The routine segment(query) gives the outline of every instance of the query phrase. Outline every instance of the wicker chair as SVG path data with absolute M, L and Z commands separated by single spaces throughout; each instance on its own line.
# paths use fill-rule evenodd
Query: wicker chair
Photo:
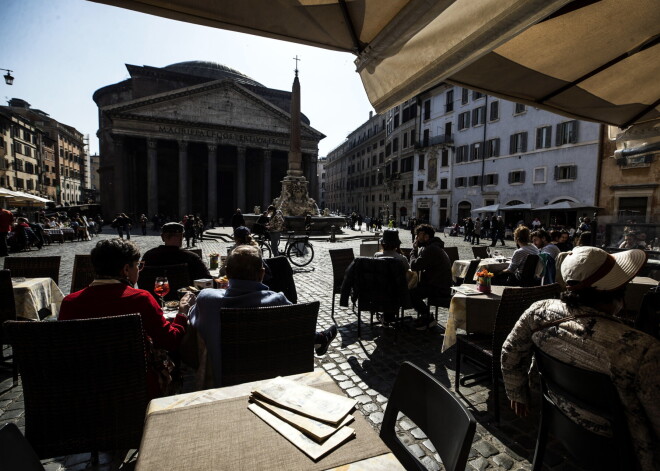
M 13 386 L 18 385 L 18 374 L 17 363 L 14 356 L 5 357 L 4 352 L 4 345 L 10 344 L 3 328 L 4 321 L 16 321 L 16 313 L 14 297 L 10 270 L 0 270 L 0 297 L 3 301 L 0 304 L 0 348 L 2 351 L 1 361 L 4 363 L 6 359 L 12 359 L 13 381 Z
M 246 308 L 224 308 L 220 310 L 221 327 L 220 331 L 221 369 L 219 373 L 214 371 L 215 385 L 224 386 L 294 374 L 313 371 L 314 367 L 314 337 L 320 302 L 315 302 L 281 306 Z
M 484 374 L 469 375 L 460 380 L 461 355 L 467 356 L 490 370 L 491 387 L 493 395 L 495 420 L 499 423 L 499 378 L 501 374 L 500 356 L 503 344 L 507 337 L 522 314 L 536 301 L 558 297 L 560 290 L 559 284 L 554 284 L 529 288 L 508 288 L 504 289 L 495 320 L 492 337 L 471 334 L 463 335 L 457 335 L 455 390 L 459 392 L 459 385 Z
M 53 279 L 59 285 L 59 273 L 61 256 L 57 256 L 31 257 L 5 257 L 4 268 L 11 270 L 13 277 L 23 277 L 32 278 L 45 277 Z
M 351 249 L 341 249 L 329 250 L 330 257 L 333 271 L 332 304 L 331 311 L 331 316 L 334 322 L 335 295 L 340 294 L 341 288 L 343 282 L 346 269 L 348 268 L 355 258 L 352 247 Z
M 91 255 L 83 254 L 76 254 L 75 256 L 73 270 L 70 292 L 73 293 L 81 290 L 87 287 L 94 279 L 94 269 L 91 260 Z
M 25 438 L 18 427 L 13 423 L 7 423 L 0 427 L 0 462 L 3 466 L 3 469 L 11 471 L 15 470 L 28 471 L 44 471 L 44 468 L 30 444 Z
M 188 265 L 184 264 L 156 266 L 146 265 L 140 273 L 138 281 L 138 287 L 148 291 L 153 295 L 155 299 L 160 299 L 154 292 L 155 278 L 166 276 L 168 280 L 170 289 L 169 293 L 164 298 L 166 301 L 178 299 L 177 290 L 184 287 L 191 285 L 192 282 L 189 275 Z
M 104 318 L 51 322 L 26 322 L 8 321 L 4 326 L 18 362 L 25 400 L 25 435 L 41 459 L 78 453 L 137 448 L 140 443 L 147 404 L 146 355 L 140 314 L 131 314 Z
M 488 248 L 485 246 L 473 246 L 471 247 L 473 254 L 474 258 L 479 258 L 484 259 L 489 257 Z
M 271 291 L 282 292 L 290 302 L 296 305 L 298 298 L 292 268 L 286 256 L 282 255 L 281 256 L 265 259 L 264 262 L 269 268 L 271 277 L 269 280 L 264 280 L 264 284 L 268 286 Z
M 444 250 L 448 256 L 450 260 L 450 267 L 454 262 L 459 259 L 459 254 L 458 247 L 444 247 Z

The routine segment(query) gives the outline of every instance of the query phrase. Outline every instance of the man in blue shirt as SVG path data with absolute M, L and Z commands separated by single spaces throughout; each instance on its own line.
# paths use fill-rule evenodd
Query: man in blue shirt
M 229 280 L 228 288 L 224 290 L 218 289 L 206 289 L 201 291 L 197 298 L 196 303 L 189 312 L 189 320 L 191 325 L 195 327 L 205 342 L 208 354 L 212 363 L 214 372 L 220 371 L 220 326 L 220 308 L 232 308 L 288 305 L 292 304 L 283 293 L 278 293 L 271 291 L 262 282 L 265 272 L 259 248 L 251 245 L 241 245 L 233 249 L 226 262 L 226 273 Z M 337 335 L 337 327 L 333 325 L 328 329 L 315 333 L 315 350 L 317 355 L 321 356 L 326 353 L 330 344 Z

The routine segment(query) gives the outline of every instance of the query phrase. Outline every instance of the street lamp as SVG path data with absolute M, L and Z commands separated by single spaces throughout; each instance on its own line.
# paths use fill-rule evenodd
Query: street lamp
M 0 68 L 0 70 L 3 70 L 7 72 L 4 76 L 5 81 L 7 85 L 12 85 L 14 80 L 14 78 L 11 74 L 12 70 Z

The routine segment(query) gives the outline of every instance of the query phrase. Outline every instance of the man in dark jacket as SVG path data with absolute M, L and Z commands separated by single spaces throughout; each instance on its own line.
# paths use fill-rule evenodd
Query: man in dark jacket
M 232 216 L 231 221 L 232 228 L 235 230 L 236 228 L 241 226 L 245 226 L 245 220 L 241 212 L 240 208 L 237 208 L 235 214 Z
M 410 266 L 411 270 L 420 272 L 420 280 L 418 284 L 410 293 L 413 306 L 420 316 L 416 330 L 424 330 L 434 327 L 437 323 L 430 315 L 430 311 L 424 300 L 430 296 L 437 298 L 449 298 L 452 284 L 450 260 L 443 248 L 444 244 L 440 238 L 434 236 L 435 231 L 431 225 L 423 224 L 416 228 L 416 239 L 410 257 Z

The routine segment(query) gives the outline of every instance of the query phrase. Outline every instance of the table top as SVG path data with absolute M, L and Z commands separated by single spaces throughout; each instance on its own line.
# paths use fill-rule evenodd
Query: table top
M 278 453 L 272 455 L 273 449 L 282 448 L 282 455 L 293 445 L 247 410 L 247 397 L 253 389 L 267 380 L 155 399 L 149 405 L 146 424 L 136 470 L 154 469 L 167 463 L 166 468 L 174 469 L 179 467 L 171 461 L 185 453 L 185 469 L 208 469 L 209 464 L 227 463 L 233 459 L 234 464 L 238 463 L 238 469 L 247 469 L 251 460 L 263 453 L 265 448 L 270 448 L 271 457 L 277 455 L 273 464 L 281 458 Z M 304 459 L 299 469 L 327 469 L 347 471 L 398 470 L 404 469 L 392 453 L 387 453 L 387 449 L 364 419 L 356 412 L 356 421 L 350 426 L 356 429 L 357 437 L 315 463 L 298 450 Z M 311 386 L 338 389 L 331 377 L 320 368 L 313 372 L 290 376 L 286 378 Z M 374 456 L 338 466 L 334 464 L 328 468 L 323 467 L 323 462 L 336 462 L 343 447 L 353 446 L 358 453 L 366 444 L 376 451 Z M 190 430 L 210 430 L 214 437 L 209 437 L 206 432 L 196 436 L 187 435 L 177 427 L 166 427 L 164 423 L 182 423 L 181 427 Z M 250 439 L 264 433 L 263 427 L 270 438 L 266 445 L 261 441 L 261 446 L 251 446 Z M 237 407 L 241 415 L 240 420 L 232 422 L 231 408 L 236 413 Z M 349 456 L 358 456 L 352 450 Z M 188 439 L 182 439 L 182 432 Z
M 57 316 L 59 312 L 59 307 L 64 296 L 56 283 L 50 278 L 29 278 L 17 277 L 12 279 L 12 285 L 13 289 L 16 313 L 17 317 L 39 321 L 41 318 L 38 312 L 43 309 L 48 309 L 53 316 Z

